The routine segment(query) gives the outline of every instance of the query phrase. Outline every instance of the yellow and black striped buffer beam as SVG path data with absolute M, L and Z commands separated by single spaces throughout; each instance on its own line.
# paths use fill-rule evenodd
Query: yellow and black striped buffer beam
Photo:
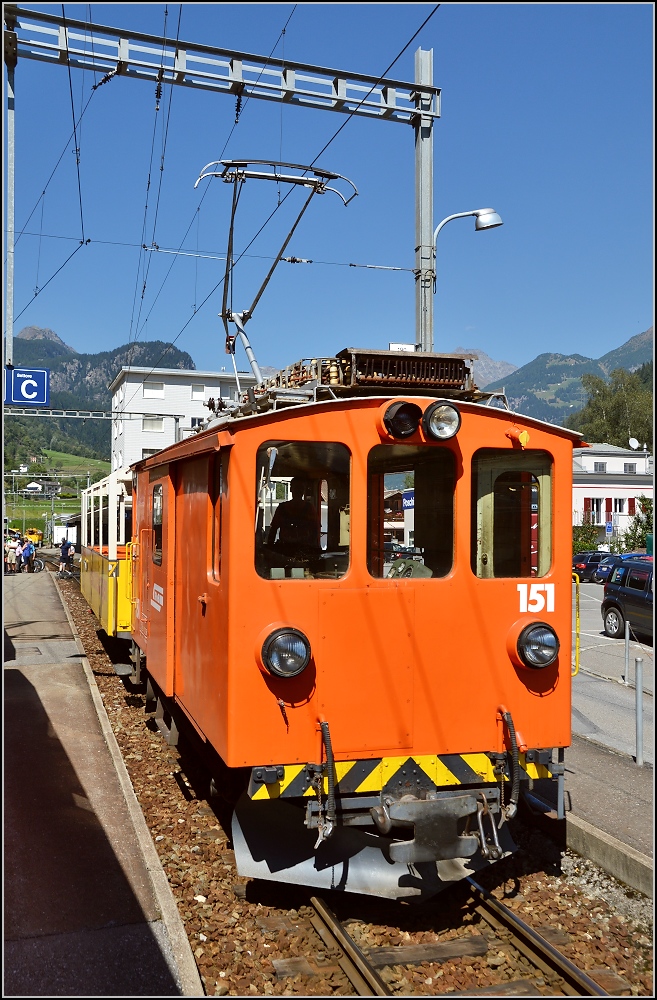
M 388 792 L 396 797 L 406 794 L 414 794 L 421 798 L 428 792 L 459 785 L 495 784 L 499 782 L 493 763 L 485 752 L 459 755 L 427 755 L 408 757 L 377 758 L 352 761 L 339 761 L 335 763 L 335 791 L 337 795 Z M 248 793 L 253 800 L 277 798 L 309 797 L 316 794 L 312 781 L 317 769 L 316 765 L 295 764 L 256 767 L 252 769 Z M 519 759 L 521 780 L 553 777 L 548 765 L 527 760 L 521 752 Z M 328 780 L 325 767 L 322 782 L 323 794 L 328 794 Z M 504 780 L 510 780 L 508 763 Z

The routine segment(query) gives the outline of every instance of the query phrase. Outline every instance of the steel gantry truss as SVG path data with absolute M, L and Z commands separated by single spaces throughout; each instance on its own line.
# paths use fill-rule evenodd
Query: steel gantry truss
M 440 116 L 440 88 L 433 87 L 432 50 L 418 49 L 415 54 L 415 82 L 381 78 L 93 24 L 55 14 L 27 10 L 13 4 L 4 4 L 6 66 L 8 71 L 8 156 L 13 161 L 13 127 L 14 70 L 19 59 L 38 60 L 103 73 L 103 83 L 116 76 L 141 79 L 152 83 L 174 84 L 236 97 L 259 99 L 411 125 L 415 133 L 415 281 L 416 281 L 416 347 L 424 352 L 433 350 L 433 289 L 435 280 L 435 252 L 433 243 L 433 121 Z M 13 272 L 13 162 L 8 169 L 8 283 Z M 6 363 L 12 365 L 13 289 L 7 289 Z
M 125 76 L 245 97 L 257 98 L 414 124 L 419 112 L 425 118 L 439 117 L 440 91 L 425 80 L 411 84 L 391 79 L 379 79 L 366 75 L 273 58 L 105 26 L 24 9 L 12 4 L 4 4 L 5 23 L 14 20 L 18 58 L 30 58 L 108 74 Z

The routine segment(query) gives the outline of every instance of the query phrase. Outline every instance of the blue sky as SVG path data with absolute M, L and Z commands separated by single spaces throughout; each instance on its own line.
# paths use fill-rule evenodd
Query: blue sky
M 653 5 L 613 4 L 443 4 L 387 75 L 413 82 L 415 48 L 434 49 L 434 84 L 442 88 L 442 116 L 435 126 L 434 226 L 450 214 L 491 206 L 503 216 L 503 228 L 476 234 L 472 219 L 454 220 L 439 234 L 435 304 L 435 350 L 474 347 L 520 366 L 545 351 L 600 356 L 652 325 L 654 245 Z M 14 334 L 27 325 L 50 327 L 78 352 L 106 351 L 134 339 L 174 341 L 204 371 L 227 366 L 220 318 L 222 287 L 197 309 L 224 274 L 224 261 L 152 253 L 143 303 L 140 251 L 153 132 L 156 136 L 145 243 L 177 249 L 189 227 L 184 250 L 224 255 L 232 189 L 218 182 L 193 188 L 202 166 L 222 156 L 310 163 L 345 120 L 343 115 L 249 100 L 235 128 L 235 98 L 166 87 L 157 115 L 153 84 L 117 77 L 94 93 L 78 134 L 85 245 L 34 298 L 76 247 L 82 229 L 72 131 L 71 91 L 66 67 L 20 59 L 16 72 L 16 230 L 26 229 L 16 248 Z M 261 365 L 283 366 L 303 357 L 329 355 L 347 346 L 386 348 L 390 341 L 415 341 L 414 254 L 414 143 L 410 125 L 352 117 L 318 163 L 353 180 L 360 194 L 346 209 L 334 196 L 315 197 L 286 253 L 315 261 L 312 265 L 280 264 L 246 329 Z M 379 77 L 431 12 L 432 4 L 206 4 L 182 4 L 180 38 L 263 55 L 289 59 Z M 296 190 L 235 269 L 232 302 L 236 311 L 249 306 L 296 214 L 302 193 Z M 164 4 L 65 5 L 67 16 L 159 35 L 164 31 Z M 250 181 L 241 198 L 235 234 L 236 251 L 242 251 L 278 202 L 277 185 Z M 76 116 L 90 97 L 93 73 L 74 70 L 70 79 Z M 176 34 L 180 5 L 168 5 L 167 36 Z M 397 266 L 403 272 L 349 268 L 349 263 Z M 28 9 L 61 13 L 61 4 L 25 4 Z M 158 169 L 170 101 L 164 170 Z M 38 200 L 63 149 L 67 148 L 42 200 Z

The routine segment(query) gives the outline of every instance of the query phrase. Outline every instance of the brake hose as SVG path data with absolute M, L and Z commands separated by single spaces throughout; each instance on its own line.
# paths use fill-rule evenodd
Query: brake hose
M 507 819 L 512 819 L 515 815 L 517 811 L 517 807 L 519 790 L 519 754 L 515 728 L 510 711 L 505 711 L 502 716 L 508 731 L 511 744 L 511 758 L 512 786 L 510 799 L 505 811 L 505 815 Z
M 328 820 L 334 827 L 336 818 L 335 801 L 335 776 L 334 761 L 331 740 L 328 721 L 320 721 L 323 742 L 326 754 L 327 767 L 328 771 L 328 790 L 326 814 Z

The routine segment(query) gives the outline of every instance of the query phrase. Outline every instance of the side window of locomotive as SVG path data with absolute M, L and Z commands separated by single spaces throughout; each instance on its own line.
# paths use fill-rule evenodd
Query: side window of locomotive
M 346 573 L 349 565 L 350 539 L 350 452 L 344 445 L 332 442 L 276 441 L 264 443 L 257 452 L 256 473 L 255 565 L 259 575 L 267 579 L 340 578 Z
M 224 452 L 215 455 L 212 471 L 211 491 L 212 509 L 212 533 L 211 537 L 212 551 L 212 574 L 214 579 L 218 580 L 220 576 L 221 555 L 222 519 L 223 500 L 226 488 L 226 476 L 228 455 Z
M 453 550 L 455 470 L 455 457 L 451 450 L 444 448 L 396 444 L 375 446 L 368 455 L 368 530 L 367 561 L 369 573 L 375 577 L 441 577 L 449 573 L 453 563 Z
M 153 562 L 158 565 L 162 565 L 163 529 L 163 488 L 161 484 L 153 487 L 152 519 L 153 539 Z
M 472 474 L 471 564 L 474 573 L 481 578 L 506 577 L 542 577 L 549 571 L 552 557 L 552 458 L 543 451 L 514 452 L 504 449 L 481 449 L 473 455 Z

